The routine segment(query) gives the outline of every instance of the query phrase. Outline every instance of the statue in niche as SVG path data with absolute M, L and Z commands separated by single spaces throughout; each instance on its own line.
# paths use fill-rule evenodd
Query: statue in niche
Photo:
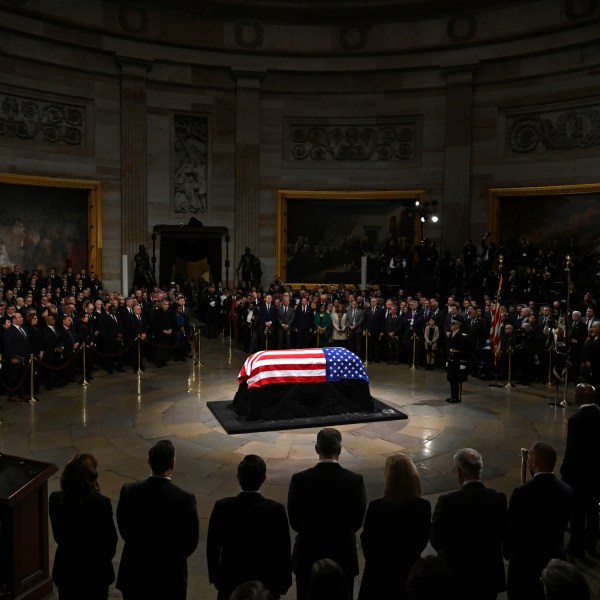
M 150 258 L 144 245 L 140 245 L 138 252 L 134 257 L 134 286 L 139 289 L 144 288 L 149 289 L 156 286 L 156 280 L 150 266 Z
M 244 253 L 241 257 L 236 272 L 238 277 L 244 288 L 248 290 L 253 287 L 259 287 L 262 274 L 261 263 L 260 259 L 251 253 L 250 247 L 246 247 Z

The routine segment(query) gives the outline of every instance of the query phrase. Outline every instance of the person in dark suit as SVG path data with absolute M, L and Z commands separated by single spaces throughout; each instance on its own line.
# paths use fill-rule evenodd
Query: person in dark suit
M 29 339 L 23 328 L 23 315 L 17 311 L 11 317 L 12 324 L 4 330 L 3 335 L 4 356 L 7 364 L 9 373 L 8 378 L 8 387 L 12 390 L 8 401 L 18 401 L 25 400 L 27 382 L 24 376 L 25 372 L 32 350 Z
M 109 374 L 112 374 L 115 367 L 119 372 L 124 372 L 123 363 L 123 340 L 124 330 L 123 323 L 114 305 L 110 305 L 106 311 L 102 314 L 102 320 L 100 330 L 100 336 L 102 343 L 102 349 L 108 356 L 104 357 L 106 361 L 106 369 Z
M 506 589 L 502 545 L 505 533 L 507 510 L 507 500 L 505 495 L 485 486 L 481 480 L 483 461 L 478 451 L 466 447 L 454 455 L 454 469 L 460 489 L 456 491 L 440 496 L 434 510 L 431 533 L 431 542 L 440 557 L 444 559 L 454 576 L 461 600 L 495 600 L 498 594 Z M 468 568 L 465 568 L 465 559 L 468 555 Z
M 450 397 L 445 400 L 450 403 L 460 403 L 462 400 L 462 384 L 468 379 L 468 342 L 466 334 L 461 332 L 462 318 L 457 315 L 451 319 L 451 331 L 448 340 L 447 373 L 447 379 L 450 384 L 451 393 Z
M 104 600 L 108 599 L 109 585 L 114 581 L 115 575 L 112 560 L 115 555 L 118 538 L 113 519 L 111 499 L 101 494 L 98 482 L 97 461 L 92 454 L 80 454 L 73 457 L 66 465 L 60 479 L 60 491 L 51 492 L 49 499 L 49 512 L 53 533 L 57 546 L 52 573 L 53 580 L 58 589 L 59 600 Z
M 146 339 L 148 331 L 148 324 L 141 305 L 137 303 L 133 308 L 133 316 L 130 316 L 125 323 L 126 330 L 128 330 L 128 337 L 132 340 L 138 340 L 132 347 L 131 364 L 135 373 L 139 370 L 144 370 L 144 343 Z
M 373 297 L 370 300 L 370 306 L 363 311 L 363 330 L 367 332 L 366 347 L 366 357 L 369 362 L 379 363 L 381 360 L 380 345 L 381 341 L 385 334 L 384 319 L 385 312 L 383 308 L 379 307 L 377 303 L 377 298 Z
M 303 296 L 300 303 L 296 308 L 294 320 L 293 330 L 296 336 L 295 345 L 296 348 L 307 348 L 310 343 L 310 338 L 314 330 L 314 316 L 312 308 L 308 304 L 308 300 L 307 296 Z
M 266 477 L 266 463 L 260 456 L 248 455 L 238 465 L 237 478 L 242 490 L 239 495 L 219 500 L 215 503 L 209 522 L 206 550 L 209 580 L 218 590 L 217 600 L 227 600 L 238 584 L 253 580 L 261 581 L 271 592 L 274 600 L 285 594 L 292 584 L 291 569 L 291 550 L 289 528 L 285 507 L 280 503 L 262 496 L 259 490 Z
M 291 349 L 291 336 L 293 329 L 294 320 L 295 316 L 295 312 L 293 308 L 290 304 L 289 296 L 285 296 L 281 305 L 279 306 L 278 313 L 277 327 L 278 331 L 278 345 L 279 349 Z
M 277 328 L 278 310 L 273 302 L 273 298 L 271 294 L 267 294 L 265 298 L 265 302 L 259 305 L 257 335 L 257 346 L 255 350 L 261 350 L 265 349 L 268 342 L 268 349 L 275 349 L 275 343 L 276 339 L 275 334 Z
M 586 551 L 593 556 L 597 555 L 596 548 L 598 537 L 599 519 L 598 506 L 600 502 L 600 408 L 595 403 L 596 388 L 587 383 L 581 383 L 576 386 L 575 400 L 580 410 L 569 418 L 568 423 L 566 446 L 562 465 L 560 471 L 563 481 L 573 488 L 574 496 L 574 506 L 570 524 L 571 536 L 567 551 L 582 558 Z
M 399 600 L 406 598 L 405 583 L 411 568 L 427 545 L 430 531 L 431 513 L 431 504 L 421 496 L 421 486 L 417 469 L 410 458 L 402 454 L 387 456 L 384 473 L 384 497 L 369 503 L 361 536 L 361 540 L 365 561 L 365 565 L 358 600 L 377 600 L 385 598 L 395 598 Z
M 363 310 L 358 307 L 358 302 L 353 300 L 347 312 L 348 336 L 348 349 L 361 358 L 363 358 L 362 344 L 363 332 Z
M 288 512 L 291 526 L 297 533 L 292 558 L 293 568 L 296 578 L 298 600 L 303 600 L 306 594 L 312 566 L 318 559 L 329 558 L 336 561 L 346 574 L 349 590 L 353 589 L 354 578 L 358 573 L 358 561 L 355 535 L 362 525 L 366 507 L 366 495 L 363 477 L 342 467 L 338 461 L 341 450 L 342 433 L 332 428 L 325 428 L 318 433 L 315 449 L 319 457 L 319 462 L 316 466 L 292 475 L 288 495 Z
M 185 600 L 187 595 L 187 559 L 196 549 L 199 538 L 199 523 L 195 496 L 172 483 L 171 478 L 175 468 L 175 448 L 170 440 L 160 440 L 150 448 L 148 461 L 153 475 L 144 481 L 125 484 L 121 491 L 116 513 L 119 532 L 125 543 L 117 579 L 117 587 L 123 594 L 124 600 Z
M 507 583 L 508 600 L 543 600 L 544 594 L 540 579 L 541 572 L 551 558 L 565 559 L 564 535 L 572 511 L 573 501 L 573 492 L 570 486 L 560 481 L 553 473 L 556 460 L 556 451 L 552 445 L 542 441 L 537 441 L 528 450 L 527 465 L 534 478 L 514 490 L 509 503 L 507 519 L 507 531 L 503 550 L 505 558 L 509 560 Z

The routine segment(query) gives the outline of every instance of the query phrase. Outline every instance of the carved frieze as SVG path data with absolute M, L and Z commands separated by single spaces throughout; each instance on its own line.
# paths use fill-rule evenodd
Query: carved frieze
M 600 146 L 600 104 L 536 113 L 507 116 L 506 127 L 506 152 L 523 154 L 559 150 L 582 149 Z
M 64 145 L 72 147 L 85 147 L 86 107 L 82 106 L 42 100 L 14 94 L 0 92 L 0 139 L 15 139 L 39 142 L 57 145 Z
M 174 185 L 173 192 L 174 212 L 180 214 L 204 214 L 208 213 L 207 194 L 208 150 L 208 121 L 207 117 L 188 115 L 173 115 L 173 152 L 174 162 L 173 179 Z
M 292 159 L 298 161 L 318 161 L 357 162 L 378 161 L 382 162 L 403 161 L 413 159 L 416 123 L 390 123 L 374 125 L 355 124 L 321 125 L 293 123 L 289 125 L 290 154 Z

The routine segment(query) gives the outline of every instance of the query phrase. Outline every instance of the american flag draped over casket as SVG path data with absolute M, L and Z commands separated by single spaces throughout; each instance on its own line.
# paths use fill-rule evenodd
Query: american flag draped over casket
M 354 379 L 369 382 L 368 376 L 362 362 L 358 356 L 344 348 L 336 347 L 293 350 L 270 350 L 258 352 L 247 358 L 238 375 L 238 383 L 247 383 L 248 389 L 261 387 L 265 385 L 277 383 L 310 383 L 333 382 L 348 379 Z

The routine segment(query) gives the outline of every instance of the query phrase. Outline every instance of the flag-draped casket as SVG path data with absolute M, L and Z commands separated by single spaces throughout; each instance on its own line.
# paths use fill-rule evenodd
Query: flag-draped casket
M 344 348 L 330 347 L 298 350 L 272 350 L 258 352 L 248 357 L 241 369 L 238 378 L 239 388 L 233 403 L 233 410 L 249 419 L 279 419 L 316 416 L 373 410 L 373 401 L 370 394 L 368 376 L 359 357 Z

